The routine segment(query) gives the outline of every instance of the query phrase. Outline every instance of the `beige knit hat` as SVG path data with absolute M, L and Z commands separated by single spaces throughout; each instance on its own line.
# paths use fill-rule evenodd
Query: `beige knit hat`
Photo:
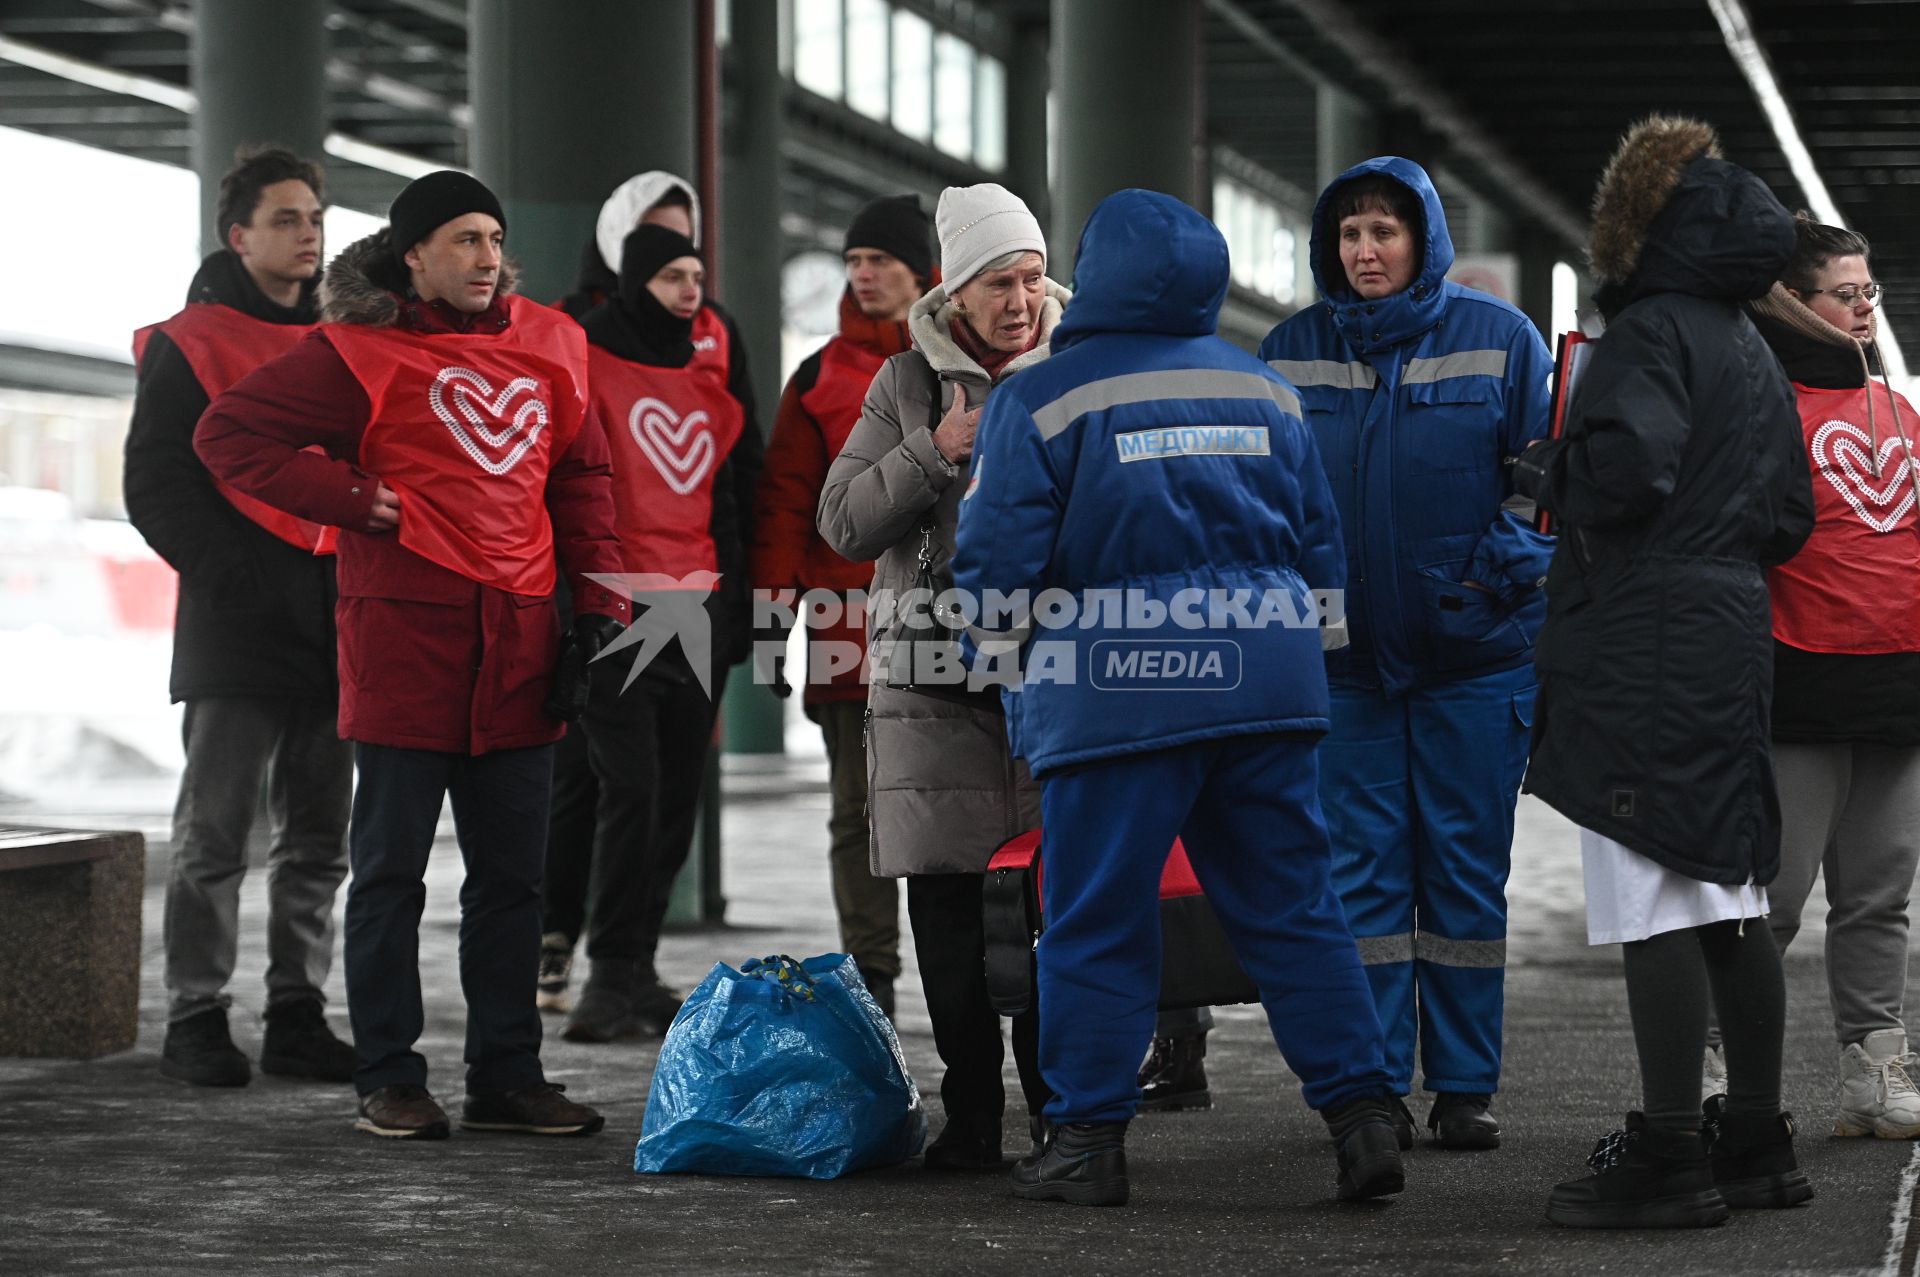
M 936 231 L 940 246 L 942 279 L 949 296 L 994 260 L 1014 252 L 1033 251 L 1046 260 L 1047 250 L 1039 223 L 1024 202 L 1003 187 L 989 182 L 966 187 L 948 187 L 940 195 L 935 218 Z

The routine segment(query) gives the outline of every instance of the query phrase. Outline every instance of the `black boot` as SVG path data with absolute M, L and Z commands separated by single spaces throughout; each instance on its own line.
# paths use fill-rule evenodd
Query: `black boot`
M 664 1038 L 686 1000 L 682 994 L 663 983 L 655 973 L 649 971 L 639 981 L 632 998 L 632 1004 L 640 1035 L 649 1038 Z
M 1096 1123 L 1071 1123 L 1050 1127 L 1045 1150 L 1018 1161 L 1010 1176 L 1014 1196 L 1035 1201 L 1061 1201 L 1084 1206 L 1116 1206 L 1126 1204 L 1129 1195 L 1124 1144 L 1127 1121 Z
M 251 1077 L 250 1061 L 231 1041 L 225 1008 L 217 1006 L 168 1025 L 160 1066 L 162 1076 L 196 1086 L 235 1087 L 248 1085 Z
M 1709 1142 L 1714 1183 L 1728 1206 L 1733 1208 L 1772 1209 L 1792 1207 L 1811 1200 L 1816 1194 L 1804 1171 L 1798 1169 L 1793 1147 L 1794 1128 L 1790 1112 L 1764 1118 L 1725 1113 L 1725 1096 L 1715 1096 L 1706 1102 L 1717 1133 Z
M 306 998 L 272 1007 L 265 1012 L 265 1030 L 259 1066 L 263 1073 L 333 1082 L 352 1082 L 356 1059 L 354 1047 L 331 1032 L 320 1000 Z
M 634 1003 L 639 970 L 635 962 L 622 960 L 600 960 L 592 962 L 589 976 L 562 1031 L 564 1040 L 581 1043 L 603 1043 L 638 1034 L 642 1026 Z
M 1390 1102 L 1390 1119 L 1394 1129 L 1398 1148 L 1403 1152 L 1412 1150 L 1415 1140 L 1415 1124 L 1413 1116 L 1402 1096 L 1393 1096 Z
M 1352 1100 L 1338 1108 L 1321 1111 L 1336 1145 L 1338 1169 L 1336 1192 L 1340 1200 L 1360 1200 L 1397 1194 L 1404 1190 L 1404 1173 L 1393 1115 L 1394 1098 L 1383 1093 Z
M 929 1170 L 964 1172 L 998 1170 L 1004 1165 L 1001 1118 L 997 1115 L 986 1117 L 951 1112 L 941 1133 L 925 1150 L 924 1165 Z
M 1436 1145 L 1442 1148 L 1457 1150 L 1491 1150 L 1499 1147 L 1501 1134 L 1500 1124 L 1488 1111 L 1491 1096 L 1441 1092 L 1436 1098 L 1429 1113 L 1428 1124 Z
M 1587 1161 L 1596 1174 L 1557 1185 L 1551 1193 L 1545 1217 L 1552 1223 L 1577 1228 L 1672 1228 L 1711 1227 L 1725 1222 L 1731 1212 L 1714 1185 L 1714 1173 L 1698 1132 L 1673 1132 L 1648 1128 L 1643 1113 L 1629 1112 L 1625 1130 L 1617 1130 L 1600 1139 Z
M 890 1021 L 894 1018 L 896 1005 L 894 983 L 894 977 L 860 966 L 858 970 L 868 991 Z
M 1149 1056 L 1138 1073 L 1137 1083 L 1142 1091 L 1139 1112 L 1154 1112 L 1211 1109 L 1211 1095 L 1205 1072 L 1206 1034 L 1201 1032 L 1198 1036 L 1155 1039 Z

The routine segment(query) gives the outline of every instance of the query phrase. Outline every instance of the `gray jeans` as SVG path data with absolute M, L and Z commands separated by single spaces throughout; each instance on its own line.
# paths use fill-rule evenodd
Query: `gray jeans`
M 231 1002 L 226 990 L 237 960 L 240 885 L 246 869 L 248 837 L 264 779 L 271 823 L 268 862 L 268 1006 L 321 997 L 333 953 L 335 895 L 348 869 L 346 837 L 352 785 L 352 746 L 338 738 L 334 708 L 322 704 L 208 697 L 187 701 L 182 725 L 187 759 L 174 816 L 164 920 L 165 973 L 170 1023 Z
M 1908 902 L 1920 856 L 1920 748 L 1863 744 L 1775 744 L 1774 762 L 1783 820 L 1782 855 L 1778 878 L 1768 887 L 1771 929 L 1783 953 L 1794 938 L 1817 871 L 1824 869 L 1828 907 L 1825 955 L 1837 1041 L 1842 1045 L 1857 1043 L 1876 1030 L 1901 1027 L 1908 961 Z

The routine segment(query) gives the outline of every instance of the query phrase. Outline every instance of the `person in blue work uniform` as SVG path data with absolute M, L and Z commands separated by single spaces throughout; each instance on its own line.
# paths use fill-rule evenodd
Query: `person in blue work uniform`
M 1045 1144 L 1011 1172 L 1016 1196 L 1103 1206 L 1127 1200 L 1124 1132 L 1141 1099 L 1135 1071 L 1154 1028 L 1161 959 L 1157 886 L 1177 835 L 1245 968 L 1258 984 L 1275 1039 L 1336 1140 L 1340 1198 L 1389 1196 L 1404 1187 L 1381 1036 L 1358 952 L 1331 882 L 1331 854 L 1316 792 L 1315 744 L 1328 724 L 1317 591 L 1339 591 L 1345 567 L 1333 503 L 1294 390 L 1256 360 L 1213 335 L 1230 276 L 1227 245 L 1209 221 L 1172 197 L 1133 189 L 1107 198 L 1089 219 L 1079 245 L 1075 298 L 1053 335 L 1052 357 L 996 388 L 986 404 L 957 535 L 955 586 L 981 600 L 1028 597 L 1055 627 L 1021 636 L 1019 615 L 977 612 L 967 632 L 982 671 L 1020 655 L 1024 682 L 1006 696 L 1011 744 L 1043 786 L 1045 930 L 1038 946 L 1041 1070 L 1052 1089 Z
M 1328 656 L 1333 724 L 1321 751 L 1320 792 L 1334 847 L 1336 882 L 1367 967 L 1398 1093 L 1411 1092 L 1417 1037 L 1425 1089 L 1435 1094 L 1427 1124 L 1441 1147 L 1487 1150 L 1499 1146 L 1500 1126 L 1487 1110 L 1500 1078 L 1508 873 L 1517 794 L 1525 766 L 1535 684 L 1531 652 L 1546 609 L 1541 588 L 1553 547 L 1512 492 L 1511 462 L 1548 429 L 1550 357 L 1534 325 L 1514 306 L 1444 279 L 1455 258 L 1441 204 L 1427 173 L 1407 159 L 1378 156 L 1347 170 L 1322 193 L 1313 215 L 1312 264 L 1323 299 L 1275 327 L 1258 354 L 1299 389 L 1338 508 L 1347 551 L 1349 646 Z M 1413 1145 L 1413 1117 L 1400 1099 L 1395 1115 L 1403 1149 Z

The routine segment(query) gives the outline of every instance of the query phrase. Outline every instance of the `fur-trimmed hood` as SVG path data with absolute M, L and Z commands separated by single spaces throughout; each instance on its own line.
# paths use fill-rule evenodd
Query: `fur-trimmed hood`
M 1672 195 L 1689 163 L 1702 156 L 1722 158 L 1720 144 L 1712 127 L 1698 120 L 1654 115 L 1630 127 L 1603 171 L 1593 199 L 1589 262 L 1599 283 L 1623 284 L 1634 272 L 1651 226 Z
M 321 321 L 379 327 L 393 326 L 398 321 L 402 304 L 412 294 L 409 274 L 395 259 L 389 227 L 383 228 L 347 246 L 327 266 L 319 290 Z M 518 265 L 510 258 L 503 258 L 495 298 L 504 298 L 517 290 Z
M 1602 284 L 1601 309 L 1612 312 L 1643 295 L 1667 291 L 1740 302 L 1767 293 L 1791 254 L 1794 238 L 1791 217 L 1762 181 L 1723 158 L 1713 128 L 1695 119 L 1653 116 L 1630 128 L 1603 173 L 1595 193 L 1589 257 L 1594 276 Z
M 956 316 L 956 304 L 949 298 L 945 284 L 936 285 L 915 302 L 909 313 L 909 329 L 915 348 L 941 379 L 972 383 L 985 389 L 995 381 L 954 341 L 949 328 Z M 999 373 L 1000 380 L 1049 357 L 1051 335 L 1073 293 L 1047 277 L 1046 295 L 1039 318 L 1040 340 L 1032 349 L 1009 361 Z

